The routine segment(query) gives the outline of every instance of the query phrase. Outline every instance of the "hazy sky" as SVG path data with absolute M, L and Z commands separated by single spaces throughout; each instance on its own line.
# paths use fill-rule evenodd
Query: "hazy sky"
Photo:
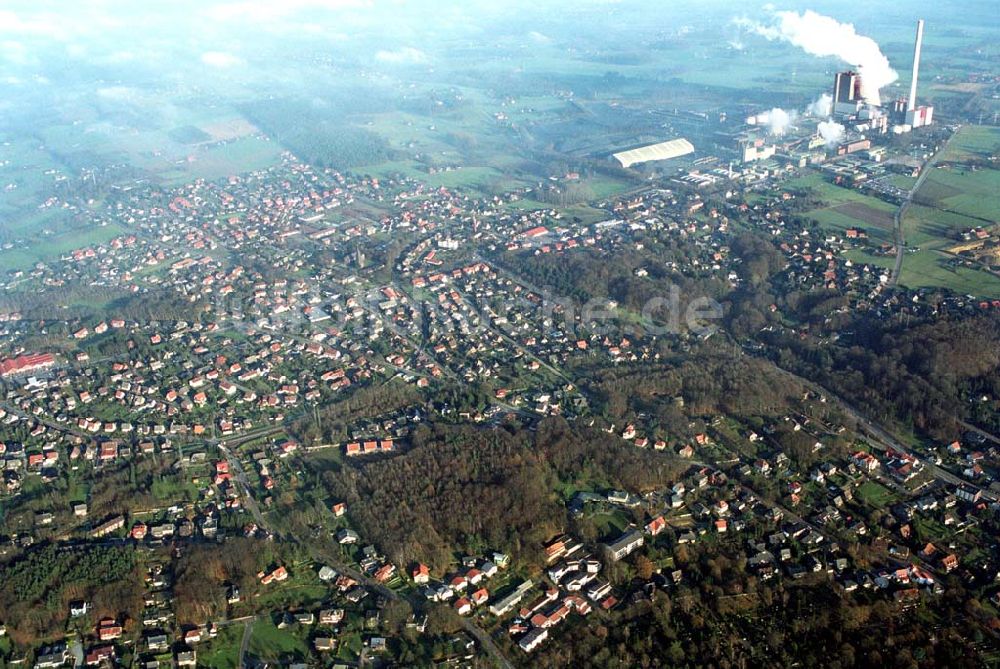
M 951 21 L 963 20 L 970 30 L 995 28 L 996 0 L 968 0 L 936 3 L 930 8 L 879 0 L 766 3 L 736 3 L 726 0 L 514 0 L 501 3 L 490 0 L 227 0 L 136 1 L 132 0 L 4 0 L 0 5 L 0 112 L 23 114 L 52 97 L 95 93 L 107 100 L 124 99 L 140 90 L 154 92 L 193 88 L 222 95 L 247 93 L 258 95 L 310 81 L 317 73 L 326 78 L 337 71 L 372 78 L 383 72 L 404 80 L 408 73 L 437 71 L 438 81 L 446 82 L 448 68 L 475 69 L 478 59 L 510 57 L 523 64 L 548 54 L 550 65 L 589 50 L 615 51 L 691 33 L 701 35 L 703 44 L 717 38 L 721 48 L 737 44 L 751 56 L 768 48 L 762 38 L 742 40 L 733 24 L 740 19 L 765 20 L 776 9 L 814 9 L 856 26 L 882 44 L 897 40 L 889 58 L 904 62 L 915 11 L 928 18 L 927 44 L 933 45 Z
M 228 72 L 264 57 L 293 56 L 305 45 L 329 45 L 330 51 L 384 66 L 428 63 L 443 40 L 489 38 L 518 31 L 527 38 L 543 42 L 599 39 L 601 33 L 669 31 L 688 23 L 724 29 L 730 20 L 740 16 L 761 17 L 769 9 L 813 8 L 873 30 L 869 24 L 894 16 L 911 18 L 914 11 L 939 13 L 946 16 L 960 6 L 965 15 L 997 7 L 992 0 L 936 3 L 931 9 L 884 2 L 839 2 L 735 3 L 726 1 L 596 0 L 491 1 L 389 0 L 241 0 L 213 2 L 185 0 L 174 1 L 94 0 L 5 0 L 0 11 L 0 80 L 13 82 L 76 67 L 109 67 L 111 72 L 126 64 L 168 72 L 190 68 Z

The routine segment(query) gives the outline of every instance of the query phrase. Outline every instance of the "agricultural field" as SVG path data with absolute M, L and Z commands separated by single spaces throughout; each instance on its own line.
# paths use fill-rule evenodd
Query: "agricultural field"
M 980 220 L 979 225 L 997 222 L 997 210 L 1000 200 L 1000 170 L 949 165 L 936 167 L 926 178 L 915 197 L 915 201 L 947 212 L 952 212 Z
M 1000 204 L 1000 170 L 968 165 L 961 162 L 984 158 L 994 154 L 1000 147 L 1000 128 L 965 126 L 957 132 L 938 156 L 939 163 L 927 176 L 914 196 L 914 205 L 908 209 L 903 222 L 908 247 L 915 250 L 905 256 L 900 282 L 911 287 L 945 286 L 960 293 L 984 297 L 1000 297 L 1000 275 L 982 266 L 962 266 L 955 251 L 962 247 L 962 233 L 975 228 L 995 229 L 997 222 L 996 213 Z
M 1000 150 L 1000 127 L 975 125 L 969 125 L 961 128 L 951 140 L 946 148 L 938 157 L 942 161 L 962 162 L 978 158 L 985 158 Z
M 823 206 L 807 211 L 803 215 L 816 220 L 822 228 L 840 235 L 848 228 L 859 227 L 867 231 L 873 244 L 893 243 L 893 223 L 896 206 L 853 189 L 842 187 L 831 183 L 818 174 L 809 175 L 788 181 L 785 185 L 789 188 L 808 188 L 816 198 L 823 202 Z
M 0 264 L 9 269 L 27 269 L 39 262 L 51 261 L 75 250 L 107 242 L 125 232 L 125 228 L 113 223 L 102 226 L 88 225 L 54 231 L 47 226 L 32 239 L 21 239 L 11 247 L 0 249 Z
M 975 267 L 962 266 L 948 250 L 960 242 L 960 232 L 990 224 L 990 220 L 979 217 L 997 209 L 995 193 L 1000 192 L 1000 171 L 982 168 L 975 170 L 954 167 L 936 170 L 924 182 L 914 204 L 908 209 L 903 223 L 908 251 L 904 258 L 899 284 L 913 288 L 946 287 L 959 293 L 983 297 L 1000 297 L 1000 276 Z M 825 205 L 808 211 L 804 215 L 816 220 L 823 229 L 840 234 L 849 227 L 860 227 L 868 232 L 871 246 L 894 245 L 893 222 L 896 206 L 854 190 L 829 183 L 819 174 L 814 173 L 788 181 L 785 185 L 790 188 L 807 188 Z M 893 267 L 893 256 L 877 255 L 866 249 L 853 249 L 846 254 L 853 262 L 872 264 L 887 270 Z M 990 134 L 974 133 L 968 136 L 961 132 L 956 138 L 963 152 L 974 146 L 981 146 Z
M 183 159 L 166 164 L 156 165 L 160 180 L 166 185 L 178 185 L 189 182 L 196 178 L 215 180 L 247 172 L 266 168 L 277 163 L 283 150 L 281 146 L 264 137 L 256 136 L 246 136 L 216 144 L 203 144 L 193 148 L 192 152 Z
M 983 221 L 961 214 L 916 204 L 908 208 L 904 221 L 907 242 L 909 246 L 924 249 L 931 249 L 940 250 L 949 248 L 959 243 L 961 231 L 982 225 Z
M 950 257 L 940 251 L 922 250 L 905 256 L 900 281 L 902 285 L 913 288 L 925 288 L 944 287 L 949 288 L 957 293 L 979 297 L 992 298 L 1000 297 L 1000 277 L 982 270 L 953 265 Z

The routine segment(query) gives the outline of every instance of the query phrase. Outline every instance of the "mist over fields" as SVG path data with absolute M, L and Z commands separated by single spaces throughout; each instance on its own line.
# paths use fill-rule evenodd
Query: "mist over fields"
M 285 94 L 324 95 L 333 90 L 377 90 L 387 95 L 380 105 L 389 109 L 398 102 L 398 85 L 407 81 L 488 85 L 493 77 L 512 77 L 526 70 L 569 79 L 583 63 L 630 76 L 637 67 L 650 68 L 641 75 L 669 79 L 680 71 L 680 79 L 697 83 L 704 75 L 692 70 L 719 70 L 732 76 L 727 85 L 740 89 L 749 83 L 738 75 L 742 66 L 750 63 L 762 76 L 785 69 L 800 56 L 791 45 L 770 43 L 740 26 L 740 20 L 768 22 L 773 5 L 740 5 L 724 2 L 569 2 L 457 3 L 344 0 L 142 3 L 108 1 L 72 3 L 14 1 L 0 10 L 0 49 L 3 125 L 9 127 L 39 113 L 72 113 L 72 105 L 93 104 L 104 112 L 160 106 L 160 114 L 169 118 L 171 102 L 182 96 L 209 95 L 229 99 Z M 871 35 L 893 60 L 906 60 L 912 26 L 910 9 L 867 3 L 787 3 L 776 9 L 825 11 Z M 972 43 L 988 33 L 996 6 L 986 2 L 939 3 L 922 11 L 931 26 L 929 44 L 960 31 Z M 683 46 L 700 67 L 678 62 L 676 48 Z M 815 64 L 816 76 L 830 70 L 830 61 Z M 956 18 L 952 5 L 961 4 L 961 19 Z M 799 71 L 796 76 L 814 78 L 815 74 Z
M 911 8 L 870 3 L 803 3 L 734 5 L 727 2 L 564 1 L 535 3 L 328 0 L 144 3 L 104 1 L 73 3 L 15 1 L 0 8 L 0 245 L 31 246 L 30 234 L 61 235 L 74 228 L 65 211 L 38 210 L 54 192 L 80 180 L 106 185 L 144 178 L 170 186 L 201 178 L 216 179 L 274 164 L 284 149 L 318 165 L 379 175 L 464 168 L 463 186 L 490 194 L 550 175 L 568 161 L 601 158 L 620 148 L 680 135 L 685 129 L 666 124 L 652 112 L 681 109 L 713 113 L 731 107 L 801 110 L 821 103 L 833 76 L 852 56 L 799 35 L 779 36 L 782 17 L 821 15 L 870 46 L 877 56 L 883 97 L 904 93 L 911 49 L 913 12 Z M 1000 57 L 990 26 L 996 9 L 990 1 L 943 3 L 921 10 L 928 23 L 925 81 L 982 66 Z M 79 235 L 61 240 L 66 249 L 91 238 Z M 41 257 L 36 253 L 9 262 L 23 265 Z M 431 183 L 449 185 L 455 180 L 437 176 Z

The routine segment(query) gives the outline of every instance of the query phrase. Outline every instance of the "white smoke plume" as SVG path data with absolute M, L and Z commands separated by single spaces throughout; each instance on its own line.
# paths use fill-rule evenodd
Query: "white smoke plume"
M 807 113 L 813 116 L 821 118 L 828 118 L 832 112 L 832 95 L 825 93 L 807 107 Z
M 817 127 L 817 131 L 824 140 L 827 147 L 831 148 L 837 145 L 845 136 L 845 129 L 843 125 L 832 121 L 821 121 Z
M 852 24 L 841 23 L 831 17 L 819 14 L 811 10 L 800 13 L 793 11 L 774 11 L 770 25 L 746 19 L 736 19 L 736 24 L 771 41 L 782 40 L 799 47 L 810 54 L 822 57 L 835 56 L 851 66 L 858 68 L 862 82 L 862 97 L 871 104 L 879 104 L 879 90 L 897 80 L 898 75 L 891 67 L 887 58 L 872 38 L 858 34 Z
M 768 114 L 768 124 L 771 135 L 782 135 L 797 119 L 799 113 L 794 110 L 790 111 L 786 111 L 780 108 L 773 108 Z

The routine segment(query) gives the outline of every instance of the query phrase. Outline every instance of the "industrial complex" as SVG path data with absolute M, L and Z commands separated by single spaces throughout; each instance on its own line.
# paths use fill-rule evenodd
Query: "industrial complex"
M 732 156 L 737 163 L 746 164 L 773 159 L 800 166 L 824 162 L 830 157 L 866 151 L 869 159 L 879 161 L 882 149 L 873 146 L 872 138 L 889 134 L 902 134 L 933 123 L 933 106 L 916 104 L 924 21 L 917 20 L 909 95 L 884 104 L 873 94 L 866 97 L 861 71 L 852 69 L 836 72 L 831 91 L 819 99 L 830 103 L 820 111 L 813 109 L 801 115 L 776 108 L 750 114 L 740 126 L 725 124 L 726 114 L 720 114 L 719 124 L 705 136 L 696 138 L 700 155 L 695 156 L 691 166 L 696 185 L 704 182 L 706 162 L 720 162 L 705 155 Z M 686 138 L 677 138 L 613 153 L 611 157 L 623 168 L 695 154 L 697 148 Z M 733 175 L 731 163 L 729 169 L 720 168 L 711 181 Z

